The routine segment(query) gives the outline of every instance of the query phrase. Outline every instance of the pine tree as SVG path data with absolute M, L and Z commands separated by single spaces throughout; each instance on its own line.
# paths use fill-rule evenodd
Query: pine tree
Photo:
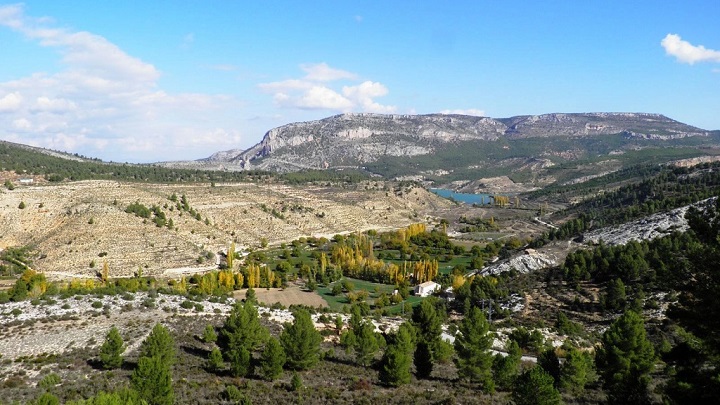
M 459 376 L 481 384 L 484 391 L 491 392 L 495 389 L 491 370 L 493 362 L 493 358 L 489 350 L 492 344 L 492 337 L 489 333 L 489 324 L 485 318 L 485 316 L 479 308 L 473 306 L 460 324 L 459 333 L 456 337 L 454 344 L 457 355 L 455 361 L 458 371 Z
M 411 380 L 412 353 L 414 348 L 414 339 L 412 326 L 408 324 L 402 324 L 395 335 L 391 336 L 389 344 L 386 349 L 380 364 L 379 378 L 382 383 L 392 386 L 398 386 L 409 383 Z
M 418 378 L 428 378 L 432 372 L 435 359 L 434 350 L 440 340 L 442 331 L 441 326 L 441 320 L 434 305 L 434 300 L 430 299 L 424 299 L 421 304 L 413 309 L 412 321 L 417 331 L 417 335 L 418 343 L 415 351 L 414 360 Z
M 121 356 L 124 350 L 123 344 L 123 340 L 117 328 L 113 326 L 108 333 L 103 344 L 100 349 L 100 358 L 104 369 L 112 369 L 119 368 L 122 364 L 123 360 Z
M 171 368 L 175 361 L 175 352 L 174 341 L 165 327 L 158 323 L 141 345 L 138 366 L 133 372 L 131 379 L 132 386 L 138 393 L 140 398 L 151 404 L 173 404 L 174 400 L 171 372 Z
M 562 390 L 579 396 L 585 390 L 585 386 L 595 378 L 593 366 L 593 361 L 591 355 L 583 352 L 571 346 L 567 351 L 564 363 L 561 368 L 560 381 L 560 385 Z
M 555 388 L 559 388 L 560 384 L 561 371 L 559 359 L 554 349 L 551 348 L 541 353 L 538 357 L 537 362 L 538 366 L 542 367 L 553 379 Z
M 547 374 L 540 366 L 536 366 L 531 369 L 526 371 L 517 378 L 513 387 L 512 398 L 516 405 L 553 405 L 562 403 L 560 393 L 554 388 L 552 375 Z
M 655 361 L 655 353 L 651 342 L 647 339 L 643 321 L 640 315 L 632 311 L 627 311 L 606 330 L 602 338 L 602 347 L 597 351 L 596 361 L 611 402 L 638 403 L 647 403 L 647 392 L 648 374 L 653 368 Z
M 266 379 L 271 381 L 277 379 L 282 374 L 284 365 L 286 361 L 286 358 L 284 350 L 277 339 L 273 337 L 270 337 L 266 344 L 265 348 L 262 354 L 260 365 L 261 375 Z
M 286 324 L 284 329 L 280 336 L 280 342 L 285 350 L 286 358 L 286 364 L 290 369 L 297 370 L 306 370 L 314 366 L 319 360 L 320 343 L 322 340 L 320 333 L 316 330 L 309 314 L 306 310 L 297 310 L 294 314 L 294 319 L 293 323 Z
M 290 386 L 292 391 L 296 392 L 304 388 L 304 384 L 300 376 L 295 372 L 294 372 L 292 377 L 291 380 Z
M 359 327 L 359 331 L 354 335 L 356 336 L 355 343 L 355 349 L 356 361 L 363 366 L 369 366 L 372 362 L 377 351 L 378 351 L 379 347 L 378 341 L 375 332 L 375 327 L 371 322 L 366 321 Z
M 427 378 L 431 375 L 433 368 L 433 358 L 431 346 L 427 342 L 420 340 L 417 344 L 415 349 L 414 358 L 413 358 L 416 370 L 416 374 L 418 378 Z
M 226 319 L 220 331 L 218 338 L 218 344 L 221 349 L 229 350 L 241 346 L 247 347 L 249 351 L 253 351 L 262 345 L 266 341 L 269 336 L 268 330 L 260 324 L 257 310 L 252 302 L 244 302 L 246 303 L 235 302 L 229 316 Z
M 140 349 L 140 357 L 156 357 L 160 358 L 162 364 L 166 364 L 169 369 L 175 362 L 175 346 L 174 341 L 165 327 L 158 323 L 157 323 L 149 335 L 142 343 Z
M 214 327 L 213 326 L 208 324 L 204 330 L 203 332 L 202 339 L 205 343 L 212 343 L 216 342 L 218 337 Z
M 520 370 L 522 352 L 517 342 L 513 340 L 510 340 L 507 345 L 507 356 L 503 356 L 499 354 L 494 357 L 492 368 L 495 382 L 500 389 L 505 390 L 511 389 Z
M 133 389 L 137 391 L 140 398 L 153 405 L 171 405 L 175 402 L 170 369 L 161 356 L 141 356 L 138 361 L 138 365 L 131 377 L 131 384 Z
M 231 374 L 235 377 L 246 377 L 253 373 L 252 355 L 247 346 L 242 345 L 235 347 L 228 350 L 224 353 L 224 357 L 228 360 Z
M 223 356 L 219 349 L 216 347 L 208 354 L 208 361 L 207 366 L 210 371 L 216 372 L 224 368 Z
M 251 301 L 243 304 L 238 302 L 234 305 L 220 332 L 218 339 L 218 344 L 222 351 L 225 358 L 230 364 L 231 373 L 235 376 L 246 376 L 252 373 L 252 352 L 258 348 L 266 341 L 269 336 L 268 329 L 260 325 L 257 310 Z
M 257 300 L 254 288 L 251 286 L 247 289 L 246 294 L 245 303 L 250 303 L 254 305 L 257 304 Z
M 608 284 L 605 297 L 605 308 L 614 311 L 619 311 L 624 309 L 626 305 L 626 290 L 625 285 L 620 278 L 609 281 Z

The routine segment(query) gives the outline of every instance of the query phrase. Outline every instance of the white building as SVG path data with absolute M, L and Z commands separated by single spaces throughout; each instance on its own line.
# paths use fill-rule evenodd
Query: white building
M 431 281 L 426 282 L 415 286 L 414 292 L 415 296 L 426 297 L 432 294 L 433 292 L 437 291 L 442 287 L 438 283 Z

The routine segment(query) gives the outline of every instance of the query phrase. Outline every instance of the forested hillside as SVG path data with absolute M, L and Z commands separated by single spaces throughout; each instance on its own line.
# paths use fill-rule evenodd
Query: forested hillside
M 267 173 L 253 171 L 243 172 L 228 172 L 162 168 L 151 165 L 146 165 L 111 163 L 106 163 L 92 159 L 83 159 L 69 155 L 65 158 L 41 152 L 37 150 L 5 142 L 0 142 L 0 166 L 5 171 L 14 171 L 21 175 L 35 175 L 44 177 L 47 181 L 56 182 L 67 180 L 75 181 L 79 180 L 98 179 L 156 183 L 179 182 L 239 181 L 251 180 Z
M 581 186 L 571 186 L 545 193 L 554 193 L 559 194 L 581 190 L 585 193 L 595 190 L 594 195 L 553 214 L 551 218 L 557 221 L 570 218 L 557 229 L 550 232 L 545 236 L 545 240 L 565 239 L 577 236 L 587 231 L 613 225 L 624 223 L 654 214 L 689 205 L 720 194 L 720 163 L 705 163 L 690 168 L 658 165 L 634 167 L 625 171 L 611 174 L 592 180 L 592 184 Z M 628 182 L 630 176 L 637 177 L 642 175 L 643 181 Z M 611 189 L 612 184 L 624 184 Z M 541 193 L 534 193 L 529 196 L 536 196 Z M 606 190 L 602 192 L 595 191 L 600 189 Z

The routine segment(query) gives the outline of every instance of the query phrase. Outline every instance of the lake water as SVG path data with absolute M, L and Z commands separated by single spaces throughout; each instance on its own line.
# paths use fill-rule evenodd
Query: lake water
M 453 200 L 469 204 L 488 205 L 493 203 L 495 201 L 491 195 L 483 193 L 478 194 L 464 193 L 455 192 L 451 190 L 445 189 L 431 188 L 430 191 L 442 197 L 447 198 L 452 198 Z

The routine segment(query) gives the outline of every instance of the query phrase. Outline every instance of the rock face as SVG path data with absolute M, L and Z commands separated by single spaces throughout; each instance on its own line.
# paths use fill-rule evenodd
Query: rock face
M 556 266 L 558 263 L 556 259 L 548 254 L 529 249 L 524 253 L 520 254 L 508 259 L 500 261 L 483 268 L 481 271 L 476 273 L 480 275 L 496 275 L 508 271 L 515 270 L 523 274 L 549 267 Z
M 413 156 L 431 154 L 446 144 L 460 141 L 529 138 L 562 136 L 567 137 L 583 137 L 623 133 L 628 138 L 657 139 L 674 139 L 692 136 L 707 136 L 707 132 L 657 114 L 633 113 L 585 113 L 581 114 L 550 114 L 496 119 L 485 117 L 440 114 L 418 115 L 344 114 L 315 121 L 288 124 L 268 131 L 260 143 L 244 151 L 234 150 L 219 152 L 197 163 L 236 170 L 249 169 L 263 169 L 283 172 L 305 169 L 321 169 L 331 167 L 356 167 L 386 156 Z

